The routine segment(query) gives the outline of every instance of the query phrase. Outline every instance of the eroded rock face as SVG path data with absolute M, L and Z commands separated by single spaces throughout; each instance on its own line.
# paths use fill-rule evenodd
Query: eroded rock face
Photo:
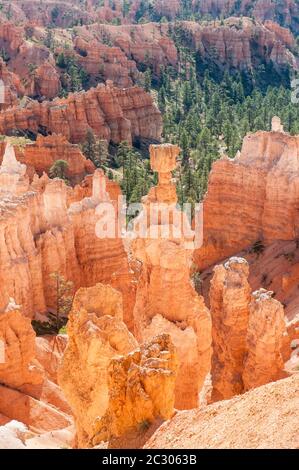
M 9 11 L 15 21 L 22 22 L 29 22 L 40 27 L 51 24 L 54 26 L 64 28 L 70 28 L 76 23 L 88 23 L 96 20 L 97 15 L 90 8 L 90 4 L 86 5 L 87 9 L 83 8 L 79 0 L 72 1 L 68 0 L 45 0 L 41 6 L 36 0 L 28 0 L 22 3 L 17 0 L 12 0 L 8 5 L 4 4 L 3 12 L 4 14 L 4 18 L 7 18 L 6 14 Z
M 119 47 L 110 47 L 101 43 L 95 39 L 88 41 L 78 36 L 74 41 L 74 49 L 79 54 L 78 59 L 79 64 L 86 70 L 89 75 L 95 79 L 100 78 L 103 80 L 112 80 L 116 86 L 123 87 L 128 87 L 132 86 L 140 75 L 134 61 L 129 59 Z
M 157 13 L 163 17 L 165 17 L 170 20 L 174 20 L 178 14 L 179 14 L 181 5 L 179 0 L 166 1 L 164 0 L 155 0 L 154 4 L 154 8 Z
M 106 178 L 101 170 L 97 170 L 94 174 L 92 186 L 92 195 L 78 202 L 71 204 L 68 210 L 68 215 L 72 223 L 76 249 L 76 255 L 80 268 L 80 273 L 81 285 L 90 287 L 96 284 L 99 280 L 105 284 L 109 284 L 119 290 L 123 295 L 124 309 L 124 320 L 130 331 L 134 331 L 133 318 L 133 309 L 135 301 L 135 294 L 136 290 L 135 277 L 128 261 L 128 257 L 124 247 L 123 241 L 119 236 L 117 230 L 117 208 L 106 189 Z M 102 234 L 100 230 L 101 226 L 106 226 L 106 224 L 113 229 L 110 237 L 107 236 L 106 232 Z M 105 204 L 104 209 L 100 209 L 99 213 L 97 208 L 100 203 Z M 105 216 L 106 208 L 108 216 Z
M 295 31 L 297 30 L 298 26 L 295 19 L 298 15 L 298 4 L 293 0 L 243 0 L 242 2 L 238 2 L 238 0 L 193 0 L 192 4 L 196 12 L 198 10 L 203 14 L 209 14 L 215 17 L 232 16 L 232 14 L 249 16 L 249 12 L 252 17 L 267 24 L 270 20 L 275 21 L 279 20 L 283 24 L 291 28 Z
M 138 285 L 134 314 L 135 332 L 140 342 L 145 341 L 161 332 L 169 333 L 178 352 L 179 366 L 175 392 L 176 397 L 175 406 L 182 409 L 196 407 L 198 403 L 198 394 L 205 378 L 210 369 L 211 341 L 211 324 L 209 312 L 205 306 L 202 298 L 198 296 L 190 281 L 190 270 L 193 247 L 194 234 L 191 230 L 187 218 L 176 206 L 177 199 L 175 186 L 171 180 L 171 171 L 176 167 L 176 160 L 179 150 L 176 146 L 169 145 L 151 146 L 151 167 L 159 173 L 159 184 L 151 189 L 148 196 L 143 199 L 143 211 L 134 222 L 135 239 L 132 244 L 133 255 L 142 263 L 141 274 Z M 183 234 L 183 223 L 186 230 Z
M 24 316 L 12 298 L 5 310 L 0 313 L 0 401 L 0 412 L 10 420 L 17 420 L 27 425 L 35 432 L 42 432 L 64 428 L 71 424 L 70 410 L 58 386 L 48 378 L 36 355 L 35 333 L 32 328 L 30 320 Z
M 56 98 L 66 82 L 65 69 L 56 65 L 56 60 L 60 53 L 72 57 L 75 62 L 88 76 L 88 87 L 110 79 L 119 87 L 130 87 L 142 79 L 142 73 L 138 71 L 150 66 L 156 79 L 160 77 L 161 70 L 171 66 L 179 69 L 180 62 L 178 50 L 173 39 L 173 33 L 177 28 L 187 40 L 186 46 L 198 54 L 199 60 L 206 64 L 212 63 L 222 67 L 242 70 L 273 63 L 277 74 L 285 73 L 288 66 L 297 69 L 297 61 L 294 52 L 295 41 L 292 33 L 272 21 L 258 23 L 248 18 L 234 18 L 202 24 L 191 21 L 173 22 L 182 6 L 177 0 L 170 3 L 164 0 L 158 0 L 152 5 L 157 14 L 168 18 L 171 22 L 136 24 L 126 24 L 133 21 L 141 6 L 140 0 L 135 0 L 124 18 L 122 2 L 116 2 L 113 10 L 109 4 L 102 7 L 90 4 L 84 16 L 80 3 L 46 2 L 34 9 L 34 0 L 21 5 L 17 1 L 7 10 L 6 3 L 0 13 L 0 17 L 3 21 L 0 30 L 0 45 L 5 61 L 0 68 L 0 72 L 7 87 L 5 104 L 0 106 L 3 110 L 9 106 L 18 104 L 18 99 L 26 95 L 34 99 L 39 98 L 51 100 Z M 42 127 L 47 110 L 33 111 L 44 118 L 34 117 Z M 43 27 L 45 23 L 59 26 L 49 32 Z M 206 8 L 214 13 L 218 11 L 218 6 L 213 3 Z M 67 29 L 68 22 L 81 24 L 74 29 Z M 121 25 L 104 24 L 117 18 Z M 55 113 L 50 117 L 50 121 L 57 119 L 59 113 Z M 196 13 L 204 5 L 196 5 Z M 31 123 L 30 132 L 37 124 Z M 20 118 L 16 117 L 17 125 L 21 123 Z M 27 120 L 28 116 L 23 113 L 23 120 Z M 279 15 L 283 16 L 285 12 L 280 10 Z M 13 119 L 10 113 L 8 121 Z M 53 132 L 58 132 L 58 125 Z M 7 16 L 12 17 L 9 23 Z M 94 111 L 88 110 L 89 115 Z M 64 8 L 68 8 L 67 15 Z
M 292 52 L 292 46 L 294 43 L 294 39 L 291 34 L 279 27 L 275 28 L 260 24 L 254 23 L 251 19 L 247 18 L 242 19 L 231 17 L 222 24 L 219 22 L 202 27 L 199 23 L 187 22 L 183 22 L 183 28 L 189 33 L 193 46 L 200 56 L 202 61 L 214 61 L 210 53 L 211 50 L 215 51 L 217 62 L 228 68 L 243 68 L 250 69 L 251 66 L 260 62 L 268 64 L 271 59 L 279 71 L 289 64 L 297 68 L 296 59 Z
M 243 380 L 245 391 L 285 377 L 283 356 L 284 338 L 287 334 L 283 307 L 281 303 L 271 297 L 271 293 L 261 289 L 253 293 L 249 309 L 249 320 L 246 341 L 247 355 L 244 363 Z
M 228 262 L 215 268 L 210 290 L 210 308 L 212 319 L 213 353 L 212 358 L 212 381 L 213 385 L 212 400 L 214 401 L 231 398 L 235 395 L 239 395 L 243 391 L 244 387 L 242 378 L 244 358 L 247 351 L 246 337 L 248 328 L 249 314 L 249 307 L 251 291 L 248 281 L 249 269 L 248 263 L 244 259 L 238 258 L 231 258 Z
M 178 63 L 178 52 L 173 40 L 169 35 L 169 24 L 164 24 L 147 23 L 140 25 L 123 25 L 119 27 L 111 25 L 101 25 L 93 24 L 88 30 L 84 27 L 80 29 L 79 34 L 86 36 L 91 34 L 96 37 L 102 42 L 108 37 L 112 44 L 120 49 L 128 58 L 133 60 L 136 64 L 140 66 L 144 65 L 151 66 L 154 76 L 159 76 L 162 68 L 170 66 L 177 67 Z
M 20 195 L 28 191 L 29 187 L 29 183 L 28 179 L 25 175 L 26 171 L 26 166 L 17 161 L 13 147 L 8 143 L 5 148 L 5 150 L 1 166 L 0 167 L 0 193 L 2 198 L 7 194 L 11 194 Z
M 23 26 L 18 26 L 5 20 L 1 23 L 0 32 L 0 46 L 5 55 L 4 55 L 8 72 L 12 74 L 12 83 L 17 96 L 21 97 L 25 94 L 32 97 L 38 96 L 50 99 L 55 98 L 58 94 L 60 90 L 60 77 L 55 66 L 55 61 L 52 52 L 43 45 L 26 39 L 25 30 Z M 10 85 L 9 79 L 6 83 Z M 14 78 L 17 77 L 18 81 Z
M 66 138 L 60 135 L 52 135 L 45 137 L 39 135 L 34 143 L 25 146 L 23 160 L 26 165 L 34 168 L 34 169 L 40 177 L 44 172 L 48 174 L 50 169 L 56 160 L 61 159 L 68 163 L 68 168 L 66 172 L 66 177 L 73 183 L 79 183 L 86 175 L 94 172 L 95 168 L 92 162 L 86 159 L 77 145 L 70 144 L 66 139 Z
M 112 359 L 109 365 L 108 372 L 109 402 L 106 414 L 96 422 L 96 433 L 93 441 L 94 445 L 100 442 L 118 438 L 130 431 L 144 425 L 148 426 L 158 418 L 169 420 L 174 414 L 174 393 L 177 365 L 177 359 L 174 347 L 169 335 L 161 334 L 131 353 L 121 357 Z
M 35 355 L 35 334 L 31 326 L 30 319 L 24 317 L 18 308 L 12 309 L 8 307 L 5 312 L 0 313 L 0 330 L 1 350 L 2 354 L 0 364 L 0 383 L 12 388 L 21 389 L 28 384 L 37 385 L 43 383 L 43 376 L 41 372 L 34 363 Z
M 288 241 L 298 238 L 297 198 L 299 178 L 298 136 L 291 136 L 278 127 L 278 123 L 274 122 L 273 131 L 269 132 L 260 131 L 256 133 L 247 135 L 244 140 L 241 152 L 233 159 L 224 157 L 214 163 L 210 174 L 207 194 L 204 200 L 203 216 L 204 220 L 204 233 L 203 246 L 196 251 L 196 261 L 200 270 L 212 265 L 219 260 L 224 259 L 247 248 L 260 241 L 267 245 L 278 240 Z
M 13 159 L 13 164 L 7 168 L 7 160 L 12 160 L 10 156 L 4 160 L 0 172 L 0 178 L 8 179 L 7 189 L 0 201 L 0 247 L 0 307 L 5 308 L 11 296 L 21 306 L 24 314 L 32 318 L 38 313 L 44 313 L 56 306 L 56 294 L 55 283 L 50 274 L 57 272 L 66 279 L 73 282 L 75 290 L 82 286 L 91 286 L 98 282 L 111 283 L 124 292 L 125 320 L 133 331 L 133 309 L 135 294 L 135 286 L 122 240 L 117 235 L 113 238 L 104 238 L 96 233 L 96 225 L 100 217 L 96 212 L 99 202 L 106 202 L 112 210 L 112 220 L 116 212 L 115 205 L 105 187 L 105 177 L 99 170 L 94 173 L 92 186 L 86 193 L 92 193 L 86 198 L 83 190 L 82 197 L 76 198 L 77 191 L 67 187 L 62 180 L 49 180 L 46 175 L 34 178 L 30 188 L 27 180 L 19 174 L 19 170 L 23 171 L 23 165 Z M 11 179 L 16 180 L 19 194 L 10 193 L 12 186 Z M 72 195 L 76 200 L 68 207 L 68 200 L 72 201 Z M 23 187 L 26 181 L 27 188 Z
M 162 132 L 162 119 L 159 111 L 149 94 L 139 87 L 134 87 L 126 89 L 115 88 L 111 82 L 106 86 L 100 85 L 85 92 L 70 95 L 64 99 L 56 99 L 54 103 L 46 101 L 42 103 L 35 101 L 30 101 L 23 107 L 14 107 L 6 110 L 0 117 L 0 132 L 8 135 L 15 129 L 28 130 L 37 134 L 40 126 L 50 133 L 62 134 L 72 142 L 77 143 L 86 139 L 87 130 L 91 128 L 98 137 L 116 143 L 123 141 L 132 142 L 135 138 L 159 140 Z
M 213 343 L 212 372 L 212 401 L 228 399 L 243 392 L 286 376 L 284 369 L 283 351 L 287 340 L 287 333 L 283 305 L 272 297 L 272 293 L 262 289 L 251 294 L 251 289 L 248 282 L 249 268 L 247 261 L 241 258 L 232 258 L 223 265 L 216 266 L 211 284 L 210 295 Z
M 2 98 L 0 105 L 0 110 L 5 109 L 11 106 L 18 104 L 18 98 L 23 96 L 25 93 L 25 89 L 18 75 L 8 70 L 8 69 L 4 61 L 0 58 L 0 77 L 3 82 L 5 87 L 4 92 L 4 96 L 0 98 Z
M 123 316 L 121 294 L 109 286 L 97 285 L 88 289 L 81 288 L 76 294 L 72 310 L 69 316 L 68 327 L 69 341 L 63 357 L 63 361 L 58 374 L 58 381 L 72 409 L 75 418 L 77 434 L 77 446 L 82 447 L 90 447 L 95 433 L 95 425 L 97 418 L 102 416 L 106 413 L 109 401 L 108 374 L 108 367 L 111 359 L 117 356 L 125 355 L 137 348 L 137 342 L 122 320 Z
M 226 68 L 248 69 L 261 63 L 266 64 L 272 61 L 279 74 L 287 65 L 297 68 L 297 61 L 292 49 L 295 43 L 293 35 L 286 29 L 269 21 L 264 24 L 255 22 L 249 18 L 239 18 L 231 17 L 221 22 L 219 20 L 203 24 L 192 21 L 181 21 L 174 23 L 150 23 L 139 25 L 125 25 L 118 26 L 94 24 L 88 27 L 82 27 L 78 29 L 78 36 L 90 41 L 95 39 L 104 42 L 108 38 L 112 45 L 120 48 L 129 59 L 133 59 L 138 65 L 151 65 L 154 75 L 159 76 L 162 67 L 172 66 L 176 68 L 179 63 L 179 55 L 173 39 L 173 31 L 179 30 L 186 39 L 184 44 L 198 54 L 198 58 L 204 63 L 215 63 Z M 158 1 L 155 6 L 160 12 L 168 10 L 167 17 L 171 20 L 176 14 L 177 2 Z

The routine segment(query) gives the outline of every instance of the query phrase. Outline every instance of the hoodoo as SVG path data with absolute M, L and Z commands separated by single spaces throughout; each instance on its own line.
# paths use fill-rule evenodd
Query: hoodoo
M 152 169 L 158 172 L 159 178 L 158 186 L 152 187 L 147 197 L 143 198 L 143 210 L 134 223 L 134 230 L 136 237 L 132 244 L 133 255 L 142 263 L 141 274 L 137 290 L 134 312 L 135 329 L 137 337 L 140 341 L 145 341 L 162 331 L 169 333 L 177 349 L 179 360 L 179 367 L 175 390 L 176 396 L 175 407 L 182 409 L 192 408 L 198 406 L 198 397 L 206 376 L 210 369 L 211 347 L 211 321 L 209 312 L 204 303 L 203 298 L 198 295 L 191 283 L 190 274 L 194 237 L 186 215 L 176 206 L 177 200 L 176 189 L 171 177 L 171 172 L 176 168 L 176 161 L 179 151 L 177 146 L 167 144 L 159 146 L 150 146 L 150 160 Z
M 272 293 L 262 289 L 251 294 L 251 289 L 248 281 L 249 271 L 249 266 L 246 260 L 241 258 L 232 258 L 223 265 L 216 266 L 211 283 L 210 296 L 212 323 L 213 347 L 212 368 L 211 372 L 213 389 L 212 394 L 212 401 L 225 400 L 251 389 L 287 376 L 284 370 L 283 350 L 288 339 L 283 305 L 272 297 Z
M 161 449 L 147 457 L 147 464 L 196 464 L 197 452 L 170 455 L 162 449 L 223 448 L 299 448 L 299 111 L 298 100 L 299 42 L 299 1 L 291 0 L 0 0 L 0 449 L 95 449 L 99 463 L 138 466 L 144 458 L 114 455 L 113 449 Z M 91 450 L 85 454 L 86 461 L 95 454 Z

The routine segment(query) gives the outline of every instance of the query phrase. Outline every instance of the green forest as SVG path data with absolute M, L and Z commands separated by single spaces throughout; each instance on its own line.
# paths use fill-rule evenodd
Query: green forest
M 213 162 L 225 154 L 232 158 L 241 147 L 244 136 L 249 132 L 260 130 L 270 130 L 271 120 L 274 115 L 278 115 L 282 120 L 285 130 L 293 134 L 299 134 L 299 106 L 291 103 L 291 92 L 288 75 L 276 77 L 277 86 L 272 85 L 273 75 L 269 77 L 271 82 L 268 86 L 265 80 L 265 69 L 263 65 L 259 67 L 255 76 L 242 73 L 217 70 L 213 67 L 199 67 L 195 55 L 188 58 L 180 68 L 180 74 L 171 68 L 163 70 L 159 79 L 153 76 L 150 69 L 146 70 L 144 86 L 153 96 L 163 116 L 163 141 L 177 144 L 181 147 L 180 164 L 175 175 L 180 203 L 190 202 L 194 203 L 201 200 L 207 188 L 208 176 Z M 100 163 L 96 160 L 96 150 L 90 153 L 85 144 L 84 153 L 92 159 L 96 165 L 105 169 L 109 177 L 118 179 L 129 202 L 137 202 L 148 192 L 149 188 L 156 180 L 150 169 L 148 155 L 137 148 L 131 148 L 124 142 L 117 147 L 112 149 Z

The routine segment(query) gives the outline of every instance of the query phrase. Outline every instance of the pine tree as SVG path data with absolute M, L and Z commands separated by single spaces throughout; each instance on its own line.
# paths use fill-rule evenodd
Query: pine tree
M 147 92 L 149 92 L 151 90 L 152 82 L 152 73 L 150 69 L 151 68 L 147 68 L 147 69 L 144 73 L 144 87 Z
M 59 159 L 57 160 L 56 160 L 52 166 L 49 171 L 49 174 L 51 178 L 59 178 L 65 180 L 63 181 L 67 181 L 66 173 L 68 169 L 69 165 L 68 164 L 65 160 Z
M 82 151 L 85 156 L 89 159 L 97 166 L 97 157 L 96 140 L 93 132 L 91 128 L 90 127 L 87 131 L 85 141 L 82 146 Z
M 163 84 L 159 90 L 158 95 L 158 104 L 159 108 L 163 114 L 165 112 L 166 102 L 166 92 L 164 87 Z
M 98 139 L 95 145 L 95 159 L 94 163 L 96 167 L 104 169 L 107 163 L 109 155 L 107 141 Z

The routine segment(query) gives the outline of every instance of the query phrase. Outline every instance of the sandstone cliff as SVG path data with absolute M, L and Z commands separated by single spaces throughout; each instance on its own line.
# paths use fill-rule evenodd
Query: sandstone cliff
M 212 320 L 213 352 L 212 359 L 212 382 L 213 386 L 212 399 L 214 401 L 230 398 L 243 392 L 244 388 L 242 377 L 244 366 L 244 358 L 247 351 L 246 338 L 249 318 L 250 288 L 248 281 L 249 267 L 245 260 L 238 258 L 233 258 L 226 263 L 215 268 L 210 290 L 210 305 Z
M 8 17 L 12 18 L 19 23 L 26 23 L 30 22 L 35 25 L 40 26 L 46 26 L 51 25 L 63 28 L 68 28 L 80 23 L 87 23 L 95 21 L 97 16 L 93 10 L 82 8 L 82 5 L 79 0 L 72 1 L 68 0 L 44 0 L 42 5 L 39 0 L 26 0 L 26 2 L 21 2 L 18 0 L 13 0 L 9 2 L 4 2 L 1 14 L 3 21 L 7 20 Z
M 92 176 L 95 170 L 94 164 L 83 155 L 78 145 L 69 143 L 64 136 L 54 134 L 45 137 L 39 134 L 35 141 L 12 138 L 7 137 L 4 141 L 0 143 L 0 163 L 2 163 L 3 157 L 8 142 L 13 146 L 16 158 L 19 162 L 26 165 L 26 173 L 32 183 L 35 174 L 42 176 L 44 172 L 49 175 L 51 167 L 59 158 L 69 163 L 66 172 L 66 176 L 72 185 L 78 184 L 77 190 L 68 192 L 68 201 L 75 201 L 77 192 L 81 191 L 80 195 L 78 194 L 79 199 L 83 199 L 84 196 L 91 196 Z M 87 183 L 84 180 L 87 175 L 91 176 L 87 180 L 89 183 L 89 191 L 84 191 L 84 187 Z M 118 184 L 111 181 L 106 182 L 111 189 L 113 185 Z M 114 189 L 113 199 L 117 199 L 118 192 Z
M 110 47 L 98 41 L 94 38 L 90 41 L 88 41 L 78 36 L 74 41 L 74 49 L 78 54 L 78 62 L 94 80 L 100 79 L 101 81 L 112 80 L 118 87 L 128 87 L 133 85 L 137 80 L 140 75 L 137 69 L 136 64 L 133 60 L 129 60 L 123 51 L 118 47 Z
M 0 25 L 0 45 L 6 64 L 8 71 L 16 76 L 21 84 L 14 87 L 20 97 L 24 94 L 34 97 L 37 95 L 52 99 L 58 95 L 60 88 L 60 78 L 55 66 L 55 61 L 52 52 L 45 46 L 32 41 L 26 40 L 25 28 L 6 21 Z M 14 79 L 14 86 L 16 83 L 16 79 Z
M 77 145 L 70 144 L 63 136 L 57 135 L 52 135 L 45 137 L 38 135 L 36 142 L 25 146 L 24 153 L 24 158 L 20 159 L 27 167 L 32 167 L 40 177 L 44 172 L 48 174 L 50 169 L 56 160 L 61 159 L 68 163 L 68 167 L 66 173 L 66 177 L 73 183 L 79 183 L 86 175 L 94 172 L 95 168 L 93 163 L 85 158 Z
M 222 25 L 219 21 L 206 26 L 191 22 L 182 22 L 181 27 L 187 36 L 187 41 L 191 41 L 194 50 L 198 52 L 200 59 L 203 63 L 213 62 L 226 68 L 249 70 L 260 63 L 268 64 L 272 62 L 274 66 L 278 71 L 290 66 L 296 68 L 298 68 L 297 59 L 293 52 L 295 41 L 291 33 L 283 28 L 276 26 L 271 23 L 267 26 L 259 23 L 255 23 L 249 18 L 240 19 L 236 18 L 228 18 Z
M 52 102 L 42 102 L 30 101 L 24 106 L 13 107 L 0 114 L 0 133 L 9 135 L 17 130 L 24 132 L 32 132 L 36 135 L 42 128 L 43 132 L 61 134 L 72 142 L 85 141 L 87 131 L 90 127 L 98 137 L 116 143 L 123 141 L 131 142 L 138 139 L 160 140 L 162 128 L 161 116 L 150 95 L 140 88 L 136 87 L 125 89 L 119 89 L 109 83 L 90 90 L 86 92 L 71 94 L 65 99 L 58 99 Z
M 0 101 L 4 101 L 0 105 L 0 110 L 5 109 L 11 106 L 18 104 L 18 98 L 23 96 L 25 93 L 25 88 L 22 83 L 18 75 L 8 70 L 8 69 L 4 61 L 0 58 L 0 78 L 3 82 L 5 87 L 3 99 Z
M 195 12 L 199 10 L 201 14 L 208 14 L 217 17 L 225 17 L 235 15 L 251 16 L 262 22 L 269 20 L 282 22 L 280 23 L 291 28 L 294 32 L 298 31 L 298 25 L 295 18 L 298 17 L 298 3 L 294 0 L 243 0 L 240 2 L 237 0 L 192 0 L 192 4 Z
M 192 21 L 181 21 L 174 23 L 149 23 L 142 25 L 127 25 L 117 26 L 96 24 L 77 28 L 76 32 L 78 36 L 86 41 L 103 42 L 109 41 L 110 45 L 117 46 L 129 59 L 133 59 L 140 68 L 150 66 L 155 76 L 159 75 L 161 67 L 173 66 L 177 69 L 179 62 L 179 54 L 174 38 L 174 33 L 180 37 L 180 41 L 187 47 L 198 54 L 198 59 L 204 64 L 217 63 L 220 67 L 230 69 L 249 70 L 261 63 L 266 64 L 272 63 L 278 72 L 282 71 L 289 66 L 294 68 L 298 67 L 296 55 L 294 51 L 295 40 L 291 32 L 271 21 L 264 24 L 254 22 L 249 18 L 229 18 L 223 22 L 217 21 L 202 24 Z M 88 57 L 83 60 L 89 61 Z
M 124 293 L 125 316 L 128 326 L 132 329 L 133 310 L 135 291 L 135 286 L 122 240 L 117 235 L 113 238 L 102 238 L 96 234 L 96 225 L 100 218 L 96 211 L 98 204 L 104 201 L 111 206 L 113 219 L 115 211 L 114 204 L 106 190 L 105 179 L 100 170 L 96 171 L 93 180 L 93 193 L 67 207 L 67 201 L 73 197 L 66 194 L 79 192 L 66 187 L 62 180 L 49 180 L 45 174 L 42 178 L 35 177 L 30 187 L 28 180 L 24 175 L 24 166 L 16 161 L 14 155 L 10 154 L 9 161 L 5 160 L 0 169 L 0 178 L 3 195 L 1 199 L 0 236 L 1 241 L 0 258 L 0 308 L 4 310 L 11 296 L 22 306 L 23 313 L 32 318 L 37 314 L 55 309 L 56 295 L 51 274 L 56 272 L 73 282 L 75 288 L 93 285 L 98 282 L 111 283 Z
M 271 293 L 261 289 L 253 293 L 249 309 L 249 318 L 246 342 L 247 353 L 244 364 L 243 381 L 245 390 L 258 387 L 265 384 L 285 377 L 284 369 L 283 350 L 286 333 L 286 326 L 283 307 L 281 303 L 271 297 Z
M 36 12 L 44 11 L 44 18 L 29 22 L 23 11 L 22 20 L 13 19 L 4 21 L 0 29 L 0 45 L 5 63 L 2 73 L 5 82 L 11 89 L 7 97 L 7 104 L 15 104 L 18 97 L 27 96 L 40 99 L 54 99 L 71 77 L 66 78 L 70 71 L 64 66 L 60 67 L 57 60 L 60 55 L 71 58 L 78 70 L 84 71 L 86 76 L 83 88 L 87 88 L 110 79 L 119 87 L 128 87 L 139 82 L 145 69 L 151 67 L 155 80 L 159 78 L 161 70 L 170 66 L 178 69 L 180 61 L 178 47 L 175 37 L 179 37 L 186 47 L 197 53 L 198 64 L 205 66 L 216 65 L 221 68 L 244 70 L 250 71 L 261 64 L 272 67 L 285 79 L 288 67 L 298 69 L 298 60 L 295 49 L 295 40 L 291 32 L 272 21 L 258 23 L 248 18 L 229 18 L 224 21 L 218 21 L 199 23 L 192 21 L 173 22 L 176 11 L 179 6 L 177 1 L 169 6 L 165 2 L 157 1 L 154 6 L 157 12 L 169 9 L 166 15 L 172 22 L 164 23 L 126 24 L 128 19 L 123 17 L 122 7 L 113 11 L 110 20 L 121 17 L 122 25 L 102 24 L 96 21 L 89 25 L 91 17 L 85 21 L 81 18 L 76 20 L 81 25 L 74 25 L 73 29 L 67 29 L 63 24 L 49 31 L 42 27 L 44 19 L 50 14 L 49 5 L 37 6 Z M 52 9 L 56 15 L 66 4 L 50 2 Z M 136 2 L 131 7 L 131 17 L 139 6 Z M 102 15 L 97 9 L 93 15 L 94 20 Z M 33 2 L 27 2 L 28 12 L 33 9 Z M 71 9 L 67 16 L 68 20 L 74 14 Z
M 3 342 L 1 351 L 4 356 L 1 360 L 0 367 L 0 382 L 10 388 L 21 389 L 29 384 L 34 385 L 42 384 L 43 378 L 42 373 L 34 363 L 35 357 L 35 335 L 31 325 L 30 319 L 23 316 L 17 306 L 14 309 L 11 304 L 4 312 L 0 314 L 0 337 Z
M 233 159 L 224 157 L 214 163 L 210 174 L 207 193 L 204 200 L 203 216 L 204 220 L 204 236 L 203 245 L 196 253 L 196 259 L 200 269 L 204 269 L 218 261 L 250 247 L 260 240 L 265 246 L 278 240 L 293 240 L 298 238 L 297 206 L 298 180 L 299 173 L 298 136 L 292 136 L 279 130 L 274 126 L 275 131 L 269 132 L 260 131 L 254 134 L 250 134 L 245 137 L 241 152 Z

